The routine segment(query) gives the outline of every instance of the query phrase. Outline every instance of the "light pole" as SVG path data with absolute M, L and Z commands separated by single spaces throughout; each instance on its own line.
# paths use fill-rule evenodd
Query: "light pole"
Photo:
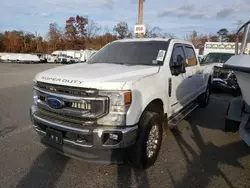
M 143 24 L 143 4 L 145 0 L 139 0 L 138 16 L 138 24 L 141 25 Z M 138 38 L 142 38 L 144 36 L 140 33 L 136 36 L 138 36 Z

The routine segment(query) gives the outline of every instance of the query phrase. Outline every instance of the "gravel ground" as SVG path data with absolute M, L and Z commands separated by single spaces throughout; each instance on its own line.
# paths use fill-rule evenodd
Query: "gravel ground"
M 224 94 L 213 94 L 210 105 L 204 109 L 197 109 L 181 122 L 178 131 L 168 132 L 164 139 L 159 158 L 154 166 L 144 172 L 139 172 L 128 166 L 104 165 L 91 164 L 82 162 L 59 155 L 41 145 L 38 137 L 33 130 L 29 119 L 28 110 L 32 101 L 31 83 L 35 75 L 39 72 L 60 65 L 50 64 L 12 64 L 0 63 L 0 148 L 0 187 L 3 188 L 15 187 L 19 188 L 38 187 L 60 188 L 77 187 L 98 188 L 96 187 L 111 188 L 122 187 L 145 188 L 150 187 L 155 188 L 178 187 L 176 188 L 199 187 L 249 187 L 250 179 L 250 148 L 242 141 L 237 133 L 226 133 L 223 131 L 225 110 L 231 97 Z

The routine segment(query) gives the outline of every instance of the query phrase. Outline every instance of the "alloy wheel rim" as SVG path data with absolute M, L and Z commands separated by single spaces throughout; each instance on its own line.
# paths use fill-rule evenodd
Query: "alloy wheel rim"
M 147 153 L 147 157 L 150 158 L 154 156 L 157 150 L 159 142 L 159 127 L 157 125 L 153 125 L 150 131 L 147 143 L 146 151 Z

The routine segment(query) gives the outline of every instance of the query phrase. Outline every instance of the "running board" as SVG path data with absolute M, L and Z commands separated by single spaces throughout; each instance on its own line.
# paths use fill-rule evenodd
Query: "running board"
M 247 145 L 250 146 L 250 117 L 249 119 L 250 115 L 250 114 L 245 114 L 242 119 L 241 123 L 240 124 L 239 130 L 239 134 L 242 140 L 244 140 Z
M 199 106 L 199 104 L 195 102 L 188 105 L 188 106 L 183 109 L 178 113 L 170 118 L 168 122 L 169 128 L 174 128 L 188 115 Z

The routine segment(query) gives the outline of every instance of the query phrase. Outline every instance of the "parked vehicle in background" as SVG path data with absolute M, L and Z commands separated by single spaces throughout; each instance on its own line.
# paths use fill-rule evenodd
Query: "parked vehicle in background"
M 87 49 L 82 51 L 81 52 L 80 62 L 85 62 L 89 60 L 97 51 L 98 50 Z
M 41 61 L 37 55 L 36 54 L 32 54 L 18 53 L 6 53 L 6 54 L 1 56 L 1 60 L 8 62 L 23 63 L 37 63 L 41 62 Z
M 240 92 L 239 86 L 237 82 L 237 80 L 233 72 L 234 71 L 228 70 L 223 68 L 223 64 L 235 54 L 231 53 L 224 53 L 216 52 L 212 52 L 208 54 L 207 54 L 205 58 L 202 60 L 201 65 L 206 66 L 213 67 L 213 73 L 212 88 L 214 91 L 219 89 L 219 90 L 223 91 L 230 92 L 234 95 L 238 95 Z
M 66 53 L 67 54 L 66 57 L 63 58 L 62 62 L 63 64 L 67 64 L 78 63 L 81 56 L 81 51 L 79 50 L 67 50 Z
M 3 52 L 1 53 L 0 54 L 0 60 L 5 60 L 8 54 L 9 56 L 10 54 L 11 53 L 7 53 Z
M 52 63 L 57 63 L 57 60 L 60 55 L 61 55 L 62 51 L 55 51 L 50 55 L 48 55 L 47 62 Z
M 171 127 L 176 127 L 181 120 L 199 106 L 204 107 L 208 105 L 209 101 L 212 72 L 201 68 L 192 43 L 183 40 L 156 38 L 152 39 L 127 39 L 111 42 L 100 50 L 85 63 L 62 66 L 39 73 L 34 79 L 33 104 L 29 111 L 34 128 L 41 137 L 41 143 L 69 156 L 92 162 L 120 163 L 129 158 L 136 167 L 144 169 L 154 164 L 157 158 L 161 146 L 164 128 Z
M 234 71 L 223 69 L 223 65 L 230 57 L 234 55 L 235 51 L 235 43 L 229 42 L 206 42 L 205 44 L 204 53 L 204 57 L 201 63 L 204 66 L 213 66 L 214 68 L 212 87 L 214 91 L 218 90 L 218 89 L 222 91 L 230 92 L 234 95 L 238 95 L 240 94 L 240 90 L 238 85 L 237 80 L 233 72 Z M 250 43 L 247 44 L 249 47 Z M 241 45 L 240 42 L 239 45 Z
M 242 45 L 240 48 L 236 42 L 236 49 L 240 49 L 235 51 L 235 55 L 228 60 L 224 65 L 224 68 L 231 70 L 233 70 L 237 78 L 240 88 L 242 92 L 242 96 L 237 97 L 231 100 L 228 107 L 225 118 L 225 131 L 239 131 L 240 136 L 245 142 L 250 147 L 250 56 L 248 52 L 247 42 L 250 42 L 249 39 L 250 34 L 249 30 L 250 24 L 250 20 L 240 27 L 236 34 L 236 40 L 238 42 L 241 35 L 242 39 Z
M 4 61 L 8 61 L 8 60 L 10 56 L 10 54 L 2 54 L 1 56 L 1 60 Z
M 67 58 L 67 51 L 62 51 L 57 57 L 56 62 L 58 63 L 62 63 L 64 61 L 66 60 L 62 60 Z
M 210 53 L 217 53 L 215 52 L 222 53 L 229 53 L 234 54 L 235 52 L 235 43 L 233 42 L 206 42 L 204 46 L 203 56 L 204 55 L 206 55 Z M 250 48 L 250 43 L 247 43 L 246 46 L 246 48 Z M 241 43 L 239 43 L 239 48 L 241 45 Z
M 41 63 L 46 63 L 48 58 L 48 54 L 36 54 L 39 58 Z
M 52 63 L 72 64 L 75 63 L 85 62 L 97 52 L 97 50 L 88 49 L 84 50 L 75 50 L 57 51 L 53 52 L 52 54 L 48 56 L 47 62 Z

